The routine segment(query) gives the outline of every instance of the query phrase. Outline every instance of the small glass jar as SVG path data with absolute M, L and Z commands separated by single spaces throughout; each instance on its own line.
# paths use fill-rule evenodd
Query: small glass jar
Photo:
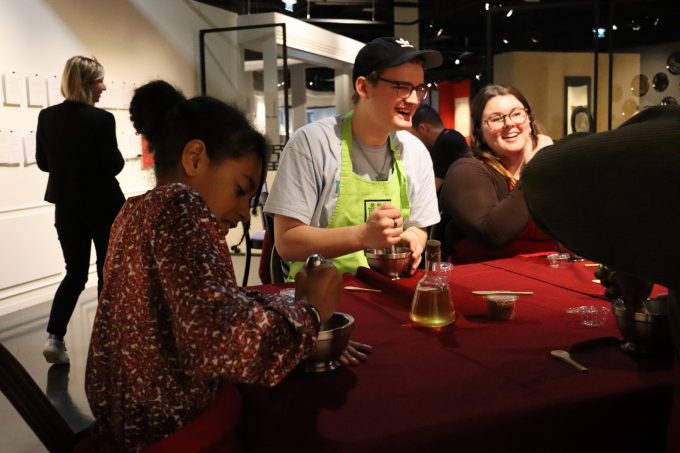
M 436 240 L 430 240 L 426 242 L 425 257 L 425 275 L 418 283 L 411 306 L 410 319 L 414 324 L 425 327 L 442 327 L 455 322 L 455 312 L 446 275 L 447 270 L 442 269 L 440 260 L 441 254 L 441 242 Z

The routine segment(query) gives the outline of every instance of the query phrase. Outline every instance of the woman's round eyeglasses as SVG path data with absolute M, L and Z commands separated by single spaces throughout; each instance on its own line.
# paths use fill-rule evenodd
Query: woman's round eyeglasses
M 517 125 L 525 123 L 528 117 L 528 113 L 526 108 L 517 108 L 506 114 L 495 114 L 487 118 L 484 122 L 491 131 L 496 131 L 500 130 L 504 128 L 506 123 L 506 118 L 508 118 L 512 124 Z
M 422 84 L 415 86 L 409 82 L 392 80 L 377 76 L 377 79 L 381 81 L 389 83 L 397 90 L 397 94 L 400 98 L 404 99 L 408 99 L 415 90 L 419 103 L 426 99 L 430 91 L 430 87 L 426 84 Z

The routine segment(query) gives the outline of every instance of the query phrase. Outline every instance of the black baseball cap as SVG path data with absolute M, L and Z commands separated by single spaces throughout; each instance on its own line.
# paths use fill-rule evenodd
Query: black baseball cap
M 419 57 L 423 59 L 424 63 L 424 69 L 428 69 L 440 66 L 444 60 L 441 53 L 435 50 L 418 50 L 406 40 L 402 38 L 392 37 L 381 37 L 368 42 L 358 53 L 355 59 L 353 71 L 353 84 L 359 76 L 366 76 L 374 71 L 398 66 Z

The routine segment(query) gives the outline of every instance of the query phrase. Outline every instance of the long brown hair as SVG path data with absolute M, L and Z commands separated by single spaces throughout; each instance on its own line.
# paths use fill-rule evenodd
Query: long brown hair
M 487 165 L 502 175 L 514 185 L 518 180 L 502 165 L 499 159 L 484 140 L 482 132 L 482 115 L 485 107 L 488 101 L 496 96 L 511 95 L 521 102 L 527 112 L 530 124 L 530 136 L 535 147 L 537 143 L 537 126 L 534 121 L 534 117 L 530 105 L 522 93 L 515 87 L 497 84 L 493 84 L 486 86 L 479 91 L 473 100 L 471 108 L 471 115 L 473 126 L 471 141 L 471 147 L 474 155 Z

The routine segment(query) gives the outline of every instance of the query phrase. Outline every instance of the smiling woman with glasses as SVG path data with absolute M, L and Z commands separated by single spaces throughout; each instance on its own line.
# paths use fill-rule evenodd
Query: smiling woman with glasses
M 516 108 L 507 114 L 494 114 L 488 117 L 484 122 L 489 129 L 493 131 L 497 131 L 503 129 L 506 125 L 506 118 L 511 124 L 520 125 L 525 123 L 528 117 L 528 113 L 527 108 Z
M 538 134 L 532 111 L 525 97 L 514 86 L 490 85 L 483 88 L 474 98 L 471 110 L 473 129 L 471 144 L 474 157 L 457 159 L 450 167 L 440 193 L 440 202 L 445 228 L 445 247 L 456 263 L 474 262 L 513 256 L 518 254 L 554 250 L 556 245 L 552 240 L 538 231 L 530 219 L 519 182 L 520 173 L 523 167 L 541 147 L 552 142 L 549 137 Z

